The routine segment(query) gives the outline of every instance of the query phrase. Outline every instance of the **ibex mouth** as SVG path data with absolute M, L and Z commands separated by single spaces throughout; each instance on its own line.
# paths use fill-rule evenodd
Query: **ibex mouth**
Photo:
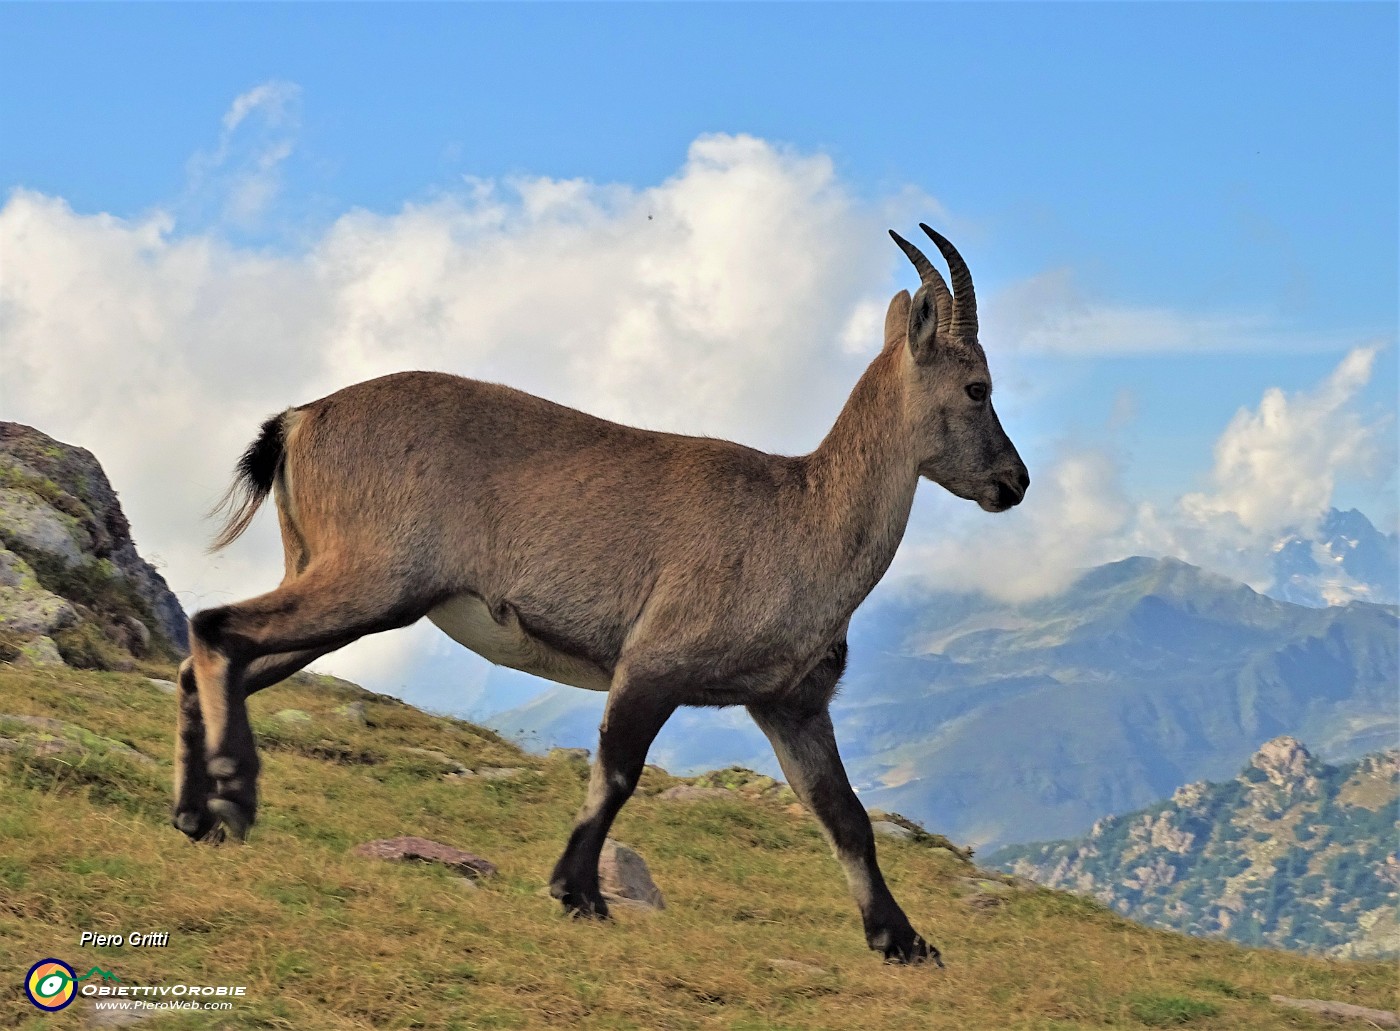
M 998 481 L 996 485 L 996 492 L 994 496 L 985 496 L 978 499 L 978 504 L 983 510 L 993 513 L 998 513 L 1006 511 L 1020 504 L 1025 495 L 1025 490 L 1028 485 L 1028 477 L 1023 476 L 1026 485 L 1015 484 L 1005 481 Z

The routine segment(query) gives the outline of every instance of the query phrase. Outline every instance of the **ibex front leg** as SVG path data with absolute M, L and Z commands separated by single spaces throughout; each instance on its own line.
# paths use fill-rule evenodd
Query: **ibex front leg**
M 665 696 L 664 685 L 631 677 L 619 668 L 608 698 L 600 730 L 598 755 L 592 767 L 587 797 L 566 847 L 551 876 L 551 894 L 562 902 L 566 912 L 574 916 L 606 918 L 609 910 L 599 888 L 598 866 L 601 850 L 615 816 L 633 792 L 642 773 L 650 745 L 677 705 Z
M 910 923 L 888 889 L 877 862 L 874 837 L 867 814 L 849 784 L 838 750 L 824 698 L 816 712 L 791 706 L 749 706 L 750 713 L 772 743 L 781 766 L 793 790 L 821 824 L 843 868 L 861 912 L 868 946 L 892 962 L 915 963 L 930 960 L 942 967 L 938 950 L 924 941 Z M 825 676 L 820 666 L 811 676 Z

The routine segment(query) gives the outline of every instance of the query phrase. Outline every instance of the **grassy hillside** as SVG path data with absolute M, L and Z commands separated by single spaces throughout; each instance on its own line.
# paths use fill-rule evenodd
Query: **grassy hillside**
M 1046 890 L 968 883 L 973 870 L 942 848 L 881 839 L 886 875 L 918 928 L 942 949 L 948 969 L 884 967 L 866 948 L 840 872 L 812 822 L 774 798 L 671 802 L 654 797 L 674 779 L 652 769 L 613 832 L 645 856 L 668 904 L 660 913 L 619 910 L 611 926 L 567 921 L 542 888 L 582 796 L 586 767 L 575 758 L 526 756 L 491 733 L 332 681 L 283 684 L 252 700 L 264 758 L 264 808 L 249 845 L 216 849 L 192 845 L 167 825 L 173 699 L 139 674 L 0 668 L 0 713 L 58 718 L 102 736 L 45 756 L 34 741 L 0 759 L 0 1027 L 83 1027 L 83 1001 L 52 1017 L 31 1008 L 18 985 L 32 963 L 53 955 L 83 972 L 97 964 L 129 983 L 247 983 L 248 995 L 225 1014 L 164 1014 L 146 1023 L 152 1028 L 842 1028 L 1319 1028 L 1336 1026 L 1269 1003 L 1271 993 L 1394 1008 L 1396 975 L 1389 964 L 1327 961 L 1183 937 L 1134 925 L 1094 903 Z M 501 870 L 475 890 L 441 868 L 384 863 L 348 854 L 359 841 L 417 833 L 484 855 Z M 80 931 L 171 933 L 168 948 L 147 950 L 78 948 Z M 444 779 L 442 763 L 409 748 L 435 749 L 464 764 L 524 767 L 514 780 Z M 364 702 L 366 724 L 333 711 L 351 700 Z M 273 718 L 288 707 L 310 713 L 309 721 Z M 26 729 L 11 719 L 0 738 Z

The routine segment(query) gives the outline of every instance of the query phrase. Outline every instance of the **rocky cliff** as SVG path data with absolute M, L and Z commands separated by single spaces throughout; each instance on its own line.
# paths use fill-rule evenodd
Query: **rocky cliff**
M 1318 761 L 1295 738 L 1281 737 L 1264 744 L 1235 779 L 1222 783 L 1197 782 L 1179 788 L 1169 801 L 1129 814 L 1100 820 L 1085 838 L 1006 848 L 988 858 L 991 863 L 1042 884 L 1090 895 L 1133 919 L 1190 933 L 1220 935 L 1248 944 L 1266 944 L 1353 958 L 1400 954 L 1400 862 L 1395 853 L 1400 752 L 1388 751 L 1335 767 Z
M 32 427 L 0 421 L 0 661 L 24 664 L 64 664 L 83 668 L 128 669 L 144 660 L 183 653 L 187 647 L 185 614 L 162 576 L 138 554 L 119 500 L 100 464 L 89 451 L 57 441 Z

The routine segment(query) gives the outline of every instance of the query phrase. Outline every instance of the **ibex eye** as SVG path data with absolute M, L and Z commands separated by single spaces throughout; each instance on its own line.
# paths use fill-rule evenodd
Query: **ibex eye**
M 967 395 L 974 401 L 980 403 L 986 400 L 988 393 L 988 386 L 984 383 L 973 383 L 966 387 Z

